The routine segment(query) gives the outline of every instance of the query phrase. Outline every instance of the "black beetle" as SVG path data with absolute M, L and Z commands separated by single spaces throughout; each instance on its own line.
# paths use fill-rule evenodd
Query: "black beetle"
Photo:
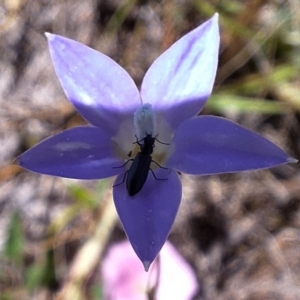
M 130 196 L 137 194 L 142 188 L 147 180 L 148 174 L 152 160 L 151 155 L 153 151 L 155 140 L 150 134 L 147 134 L 143 141 L 145 143 L 141 144 L 138 140 L 137 142 L 139 145 L 141 151 L 137 153 L 136 157 L 134 158 L 133 162 L 128 171 L 126 183 L 126 187 Z
M 153 175 L 156 180 L 167 180 L 167 178 L 163 179 L 157 178 L 154 173 L 150 166 L 152 162 L 158 165 L 160 168 L 167 169 L 161 166 L 156 162 L 152 160 L 152 156 L 155 140 L 162 144 L 169 145 L 169 144 L 161 142 L 155 138 L 151 134 L 147 134 L 146 137 L 139 141 L 138 139 L 136 142 L 140 147 L 140 150 L 134 159 L 129 159 L 122 167 L 126 165 L 130 161 L 132 161 L 132 164 L 129 169 L 125 174 L 122 182 L 113 186 L 118 186 L 124 182 L 126 175 L 127 175 L 126 183 L 126 187 L 130 196 L 134 196 L 136 194 L 141 190 L 145 183 L 147 179 L 149 170 L 151 171 Z M 143 143 L 139 142 L 143 141 Z

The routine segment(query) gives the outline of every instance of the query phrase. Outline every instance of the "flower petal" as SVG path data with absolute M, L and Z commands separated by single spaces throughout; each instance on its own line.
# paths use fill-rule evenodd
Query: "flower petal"
M 119 174 L 123 169 L 113 168 L 122 164 L 118 158 L 114 154 L 112 150 L 112 145 L 111 138 L 109 134 L 96 127 L 78 127 L 66 130 L 44 140 L 21 155 L 18 159 L 20 165 L 24 168 L 38 173 L 69 178 L 82 179 L 101 179 Z
M 164 111 L 168 122 L 171 124 L 172 128 L 176 128 L 181 122 L 194 116 L 202 109 L 211 93 L 217 69 L 219 42 L 218 14 L 215 14 L 212 18 L 187 34 L 175 43 L 157 59 L 156 59 L 147 72 L 142 82 L 141 92 L 143 103 L 150 102 L 156 111 Z
M 177 173 L 171 169 L 167 171 L 160 169 L 155 171 L 156 178 L 168 178 L 168 180 L 156 180 L 152 174 L 148 174 L 148 179 L 140 192 L 132 197 L 127 192 L 125 183 L 115 186 L 113 190 L 113 196 L 116 208 L 127 236 L 134 250 L 144 265 L 146 271 L 159 252 L 166 240 L 178 210 L 181 198 L 181 184 Z M 124 173 L 117 177 L 115 184 L 121 182 L 124 177 Z
M 286 163 L 295 161 L 286 154 L 285 152 L 265 138 L 237 124 L 223 118 L 208 116 L 204 116 L 191 119 L 183 123 L 177 130 L 174 137 L 174 151 L 167 163 L 168 166 L 182 172 L 198 175 L 203 175 L 259 169 L 267 168 Z
M 167 241 L 160 251 L 159 259 L 152 264 L 149 270 L 150 276 L 144 270 L 141 264 L 138 260 L 128 240 L 115 243 L 109 247 L 101 265 L 101 274 L 104 299 L 123 300 L 137 300 L 148 299 L 147 294 L 154 289 L 156 290 L 156 295 L 155 299 L 163 299 L 184 300 L 193 299 L 196 293 L 199 288 L 196 276 L 193 270 L 171 243 Z
M 129 114 L 134 112 L 137 106 L 141 104 L 139 93 L 135 84 L 127 72 L 107 56 L 92 49 L 80 43 L 64 37 L 47 33 L 51 57 L 57 75 L 60 81 L 66 95 L 80 113 L 91 123 L 96 126 L 115 132 L 118 128 L 120 116 Z

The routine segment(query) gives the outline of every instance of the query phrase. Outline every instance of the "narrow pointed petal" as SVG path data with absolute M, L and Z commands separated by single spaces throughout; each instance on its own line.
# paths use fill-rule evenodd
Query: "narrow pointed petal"
M 166 240 L 169 233 L 179 207 L 181 198 L 181 183 L 177 173 L 172 170 L 157 170 L 155 173 L 157 178 L 168 178 L 168 180 L 156 180 L 150 173 L 145 184 L 140 192 L 132 197 L 128 195 L 125 183 L 114 187 L 113 192 L 113 196 L 116 208 L 127 236 L 134 250 L 146 268 L 148 268 L 159 252 Z M 117 177 L 115 184 L 121 182 L 124 175 L 122 174 Z
M 92 49 L 80 43 L 64 37 L 47 33 L 51 57 L 57 75 L 66 95 L 83 117 L 87 119 L 91 124 L 114 132 L 118 129 L 117 127 L 120 116 L 133 113 L 138 105 L 141 103 L 139 93 L 135 84 L 127 72 L 107 56 Z
M 175 129 L 181 122 L 194 116 L 202 109 L 211 93 L 215 78 L 217 68 L 219 45 L 219 39 L 218 14 L 215 14 L 213 17 L 181 38 L 160 56 L 156 59 L 147 72 L 142 83 L 141 92 L 143 103 L 150 102 L 156 111 L 164 111 L 168 122 Z
M 194 118 L 182 123 L 175 133 L 174 140 L 174 152 L 167 163 L 168 166 L 182 172 L 198 175 L 203 175 L 259 169 L 268 168 L 282 164 L 295 161 L 290 157 L 281 149 L 265 138 L 237 124 L 223 118 L 208 116 Z
M 20 166 L 31 171 L 44 174 L 62 177 L 80 179 L 100 179 L 116 175 L 120 173 L 121 169 L 113 167 L 122 164 L 113 153 L 111 144 L 111 136 L 96 127 L 85 127 L 78 127 L 66 130 L 44 140 L 24 153 L 18 158 Z

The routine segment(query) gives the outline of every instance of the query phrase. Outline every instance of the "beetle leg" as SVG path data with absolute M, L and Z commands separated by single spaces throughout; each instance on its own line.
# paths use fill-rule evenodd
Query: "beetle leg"
M 124 183 L 126 176 L 128 173 L 128 171 L 126 171 L 124 175 L 123 179 L 120 183 L 116 184 L 115 184 L 111 187 L 115 187 L 120 185 Z
M 157 178 L 153 170 L 150 168 L 151 171 L 153 175 L 156 180 L 168 180 L 168 178 Z M 166 169 L 165 167 L 164 169 Z
M 127 166 L 127 163 L 134 160 L 135 159 L 131 159 L 127 160 L 122 166 L 112 167 L 115 168 L 121 168 L 125 166 L 126 164 Z
M 155 161 L 153 159 L 151 162 L 155 163 L 157 166 L 163 169 L 168 170 L 168 168 L 164 167 L 163 167 Z

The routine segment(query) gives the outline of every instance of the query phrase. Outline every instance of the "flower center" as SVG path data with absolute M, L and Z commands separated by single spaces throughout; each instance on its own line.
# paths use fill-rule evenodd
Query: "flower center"
M 156 128 L 156 117 L 151 105 L 147 103 L 139 107 L 134 114 L 134 125 L 137 139 L 142 142 L 144 138 L 148 135 L 154 136 L 153 135 Z
M 123 121 L 117 134 L 112 140 L 115 153 L 119 157 L 125 162 L 134 159 L 143 146 L 144 144 L 144 139 L 149 135 L 155 139 L 153 146 L 152 160 L 156 162 L 151 164 L 151 169 L 154 170 L 159 167 L 156 165 L 164 166 L 173 149 L 172 142 L 173 133 L 162 114 L 161 113 L 155 114 L 151 104 L 147 103 L 142 105 L 135 111 L 133 119 L 129 118 Z M 126 166 L 129 168 L 131 164 L 129 162 Z

